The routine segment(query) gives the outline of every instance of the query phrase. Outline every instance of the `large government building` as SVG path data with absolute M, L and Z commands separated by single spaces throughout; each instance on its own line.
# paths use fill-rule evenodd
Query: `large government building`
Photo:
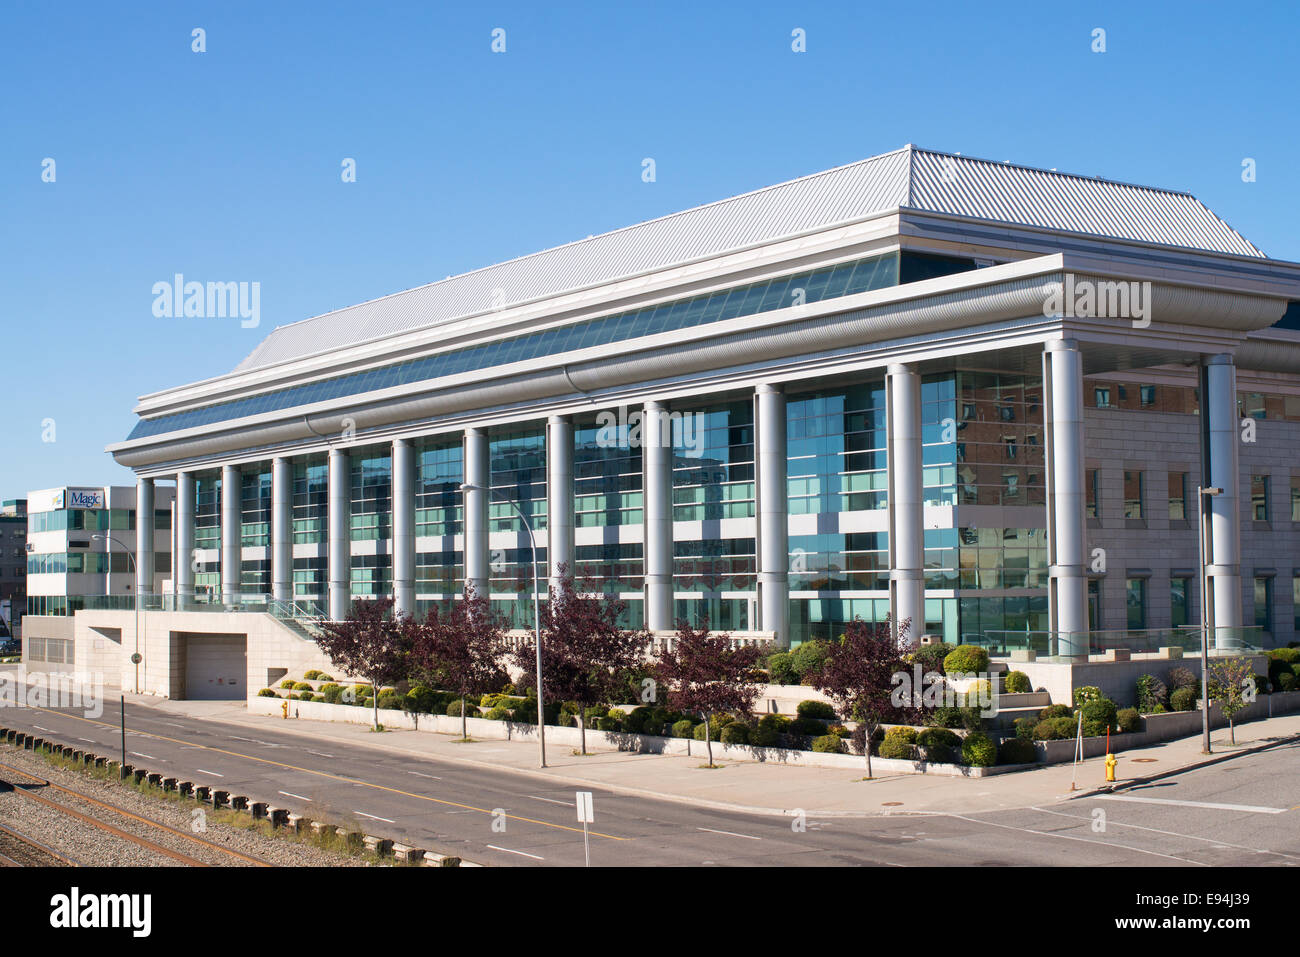
M 138 475 L 137 555 L 150 568 L 157 483 L 175 483 L 174 574 L 159 605 L 177 615 L 236 611 L 344 617 L 354 599 L 393 595 L 399 610 L 416 613 L 473 585 L 520 627 L 531 625 L 532 554 L 525 519 L 536 534 L 541 590 L 567 567 L 584 587 L 626 598 L 629 624 L 669 631 L 680 617 L 789 644 L 837 633 L 849 619 L 894 620 L 949 641 L 1012 634 L 1047 635 L 1060 655 L 1087 654 L 1091 633 L 1175 628 L 1199 622 L 1198 488 L 1221 490 L 1204 498 L 1209 621 L 1225 634 L 1267 645 L 1295 640 L 1300 612 L 1300 265 L 1271 259 L 1189 194 L 907 148 L 276 328 L 231 373 L 142 397 L 134 430 L 109 451 Z

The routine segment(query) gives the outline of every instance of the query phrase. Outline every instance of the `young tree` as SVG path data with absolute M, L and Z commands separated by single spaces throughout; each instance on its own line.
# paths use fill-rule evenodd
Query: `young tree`
M 586 712 L 588 708 L 607 701 L 616 691 L 618 675 L 639 663 L 648 640 L 646 633 L 622 628 L 618 623 L 626 608 L 626 602 L 608 595 L 589 596 L 578 593 L 571 575 L 564 571 L 558 587 L 551 587 L 549 601 L 542 614 L 542 669 L 546 695 L 554 701 L 572 700 L 580 705 L 581 753 L 585 755 Z M 535 685 L 536 651 L 532 641 L 525 641 L 515 648 L 512 660 L 523 673 L 522 683 L 526 688 Z
M 706 619 L 697 630 L 683 619 L 678 621 L 673 647 L 662 654 L 655 670 L 658 680 L 667 690 L 667 701 L 671 707 L 684 712 L 700 714 L 704 720 L 708 767 L 714 767 L 711 744 L 711 717 L 728 712 L 739 718 L 750 718 L 764 678 L 757 665 L 762 653 L 756 646 L 733 647 L 729 635 L 710 636 Z
M 1222 712 L 1229 722 L 1231 744 L 1235 745 L 1234 716 L 1255 700 L 1257 692 L 1251 659 L 1244 657 L 1233 657 L 1220 660 L 1210 665 L 1205 695 L 1205 707 L 1209 708 L 1211 697 L 1219 703 Z
M 429 685 L 455 691 L 460 695 L 463 739 L 467 740 L 466 698 L 500 690 L 510 680 L 500 661 L 506 652 L 504 629 L 499 616 L 493 613 L 488 598 L 476 594 L 472 586 L 467 585 L 463 600 L 450 602 L 450 607 L 431 607 L 424 621 L 417 624 L 412 652 L 412 662 L 416 674 Z
M 415 626 L 411 618 L 405 615 L 389 616 L 394 603 L 390 598 L 355 601 L 345 620 L 337 622 L 322 622 L 316 641 L 325 655 L 347 674 L 364 678 L 374 686 L 374 728 L 379 731 L 378 710 L 379 691 L 384 684 L 393 683 L 407 676 L 410 665 L 409 655 L 413 642 Z
M 859 721 L 863 728 L 868 780 L 872 777 L 871 743 L 876 731 L 884 721 L 893 720 L 915 723 L 920 717 L 920 702 L 909 694 L 902 701 L 895 693 L 895 674 L 907 675 L 911 670 L 904 657 L 913 649 L 906 638 L 911 621 L 901 622 L 897 641 L 892 635 L 890 622 L 868 623 L 856 619 L 849 623 L 841 639 L 830 642 L 829 653 L 813 677 L 813 684 L 833 701 L 842 715 Z

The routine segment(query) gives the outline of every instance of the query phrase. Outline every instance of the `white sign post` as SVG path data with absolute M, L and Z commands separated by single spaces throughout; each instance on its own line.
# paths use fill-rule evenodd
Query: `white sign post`
M 586 866 L 590 867 L 590 859 L 588 825 L 594 822 L 594 812 L 592 791 L 577 791 L 576 796 L 577 819 L 583 825 L 584 843 L 584 851 Z

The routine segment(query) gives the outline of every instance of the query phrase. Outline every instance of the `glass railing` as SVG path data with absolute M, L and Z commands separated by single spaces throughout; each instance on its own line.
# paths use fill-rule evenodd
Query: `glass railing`
M 963 633 L 961 642 L 985 647 L 993 655 L 1007 656 L 1014 651 L 1029 650 L 1046 657 L 1096 655 L 1116 650 L 1142 654 L 1156 652 L 1165 647 L 1181 648 L 1185 653 L 1199 652 L 1201 645 L 1201 630 L 1195 626 L 1181 626 L 1176 628 L 1154 629 L 1127 629 L 1069 632 L 988 630 L 982 633 Z M 1264 647 L 1264 633 L 1258 626 L 1239 627 L 1210 627 L 1208 637 L 1210 651 L 1257 651 Z

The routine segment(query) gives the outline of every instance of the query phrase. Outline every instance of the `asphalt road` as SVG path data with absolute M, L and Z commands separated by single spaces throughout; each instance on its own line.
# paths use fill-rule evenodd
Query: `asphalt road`
M 1292 743 L 1103 797 L 1070 800 L 1036 807 L 967 814 L 902 814 L 865 818 L 809 818 L 801 831 L 790 818 L 713 809 L 595 790 L 590 846 L 592 865 L 693 866 L 837 865 L 864 866 L 1173 866 L 1250 865 L 1297 866 L 1300 854 L 1300 744 Z M 316 743 L 268 727 L 256 730 L 134 705 L 128 711 L 128 762 L 265 800 L 307 815 L 351 822 L 367 832 L 490 865 L 583 865 L 583 834 L 575 820 L 574 789 L 526 775 L 390 753 L 333 741 Z M 117 754 L 121 735 L 111 713 L 92 721 L 73 711 L 5 707 L 0 723 L 104 754 Z

